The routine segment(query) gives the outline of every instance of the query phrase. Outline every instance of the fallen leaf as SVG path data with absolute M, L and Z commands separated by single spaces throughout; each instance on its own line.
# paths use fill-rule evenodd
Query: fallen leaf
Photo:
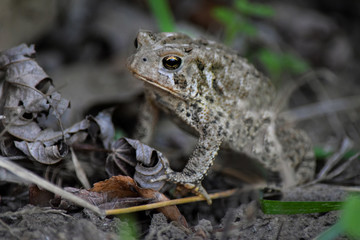
M 185 218 L 180 212 L 176 205 L 172 205 L 174 206 L 169 206 L 158 208 L 157 210 L 162 213 L 169 219 L 172 221 L 180 222 L 183 226 L 188 227 L 188 226 L 187 222 Z M 152 202 L 159 202 L 168 201 L 169 199 L 163 194 L 159 192 L 152 189 L 149 189 L 137 187 L 137 189 L 140 195 L 141 196 L 145 198 L 149 198 L 153 199 Z
M 113 127 L 109 113 L 101 113 L 94 118 L 90 117 L 72 125 L 65 129 L 61 121 L 62 116 L 69 108 L 70 102 L 62 97 L 56 90 L 52 83 L 51 79 L 37 63 L 34 58 L 35 52 L 33 44 L 29 46 L 22 44 L 18 46 L 4 51 L 0 53 L 0 69 L 5 72 L 4 77 L 5 80 L 0 101 L 0 113 L 4 116 L 1 120 L 2 125 L 1 128 L 6 134 L 0 140 L 0 145 L 1 151 L 5 156 L 18 155 L 17 148 L 30 159 L 48 165 L 57 163 L 63 159 L 68 155 L 69 149 L 68 145 L 78 142 L 84 141 L 88 135 L 88 130 L 93 122 L 101 129 L 100 136 L 101 141 L 105 147 L 109 146 L 114 133 Z
M 110 149 L 115 135 L 115 129 L 113 124 L 112 123 L 112 118 L 113 108 L 109 108 L 111 109 L 106 109 L 98 113 L 96 117 L 89 116 L 88 119 L 95 122 L 99 129 L 99 137 L 102 141 L 103 145 L 106 149 Z
M 90 189 L 90 191 L 97 192 L 102 192 L 100 193 L 106 192 L 109 196 L 109 197 L 113 198 L 118 197 L 116 198 L 131 197 L 135 197 L 139 196 L 138 192 L 137 191 L 135 183 L 133 179 L 127 176 L 114 176 L 104 181 L 103 181 L 95 183 L 93 188 Z
M 114 176 L 102 182 L 95 183 L 94 186 L 90 191 L 98 192 L 103 193 L 107 193 L 109 197 L 113 198 L 136 197 L 141 197 L 145 199 L 151 199 L 151 202 L 160 202 L 169 200 L 166 196 L 159 192 L 155 190 L 146 188 L 142 188 L 136 185 L 135 181 L 131 178 L 127 176 Z M 180 212 L 176 206 L 165 206 L 167 207 L 158 208 L 157 210 L 165 215 L 169 219 L 180 223 L 185 226 L 187 226 L 186 219 L 182 216 Z
M 38 162 L 49 165 L 54 164 L 60 161 L 67 155 L 68 151 L 68 147 L 63 141 L 59 141 L 58 145 L 54 145 L 47 147 L 41 142 L 40 141 L 32 142 L 20 141 L 22 142 L 14 141 L 16 147 L 19 149 L 26 155 L 31 159 L 37 160 Z
M 165 185 L 166 181 L 151 182 L 150 180 L 165 174 L 165 168 L 169 167 L 169 162 L 162 154 L 162 153 L 140 142 L 140 141 L 127 138 L 122 138 L 113 143 L 112 148 L 112 153 L 109 154 L 106 163 L 106 170 L 110 176 L 121 174 L 127 175 L 133 177 L 136 182 L 143 188 L 149 188 L 159 190 Z
M 126 197 L 122 198 L 112 197 L 109 196 L 108 192 L 96 192 L 84 189 L 79 189 L 71 187 L 67 187 L 63 189 L 87 201 L 100 208 L 105 210 L 117 208 L 124 208 L 148 203 L 150 200 L 142 197 Z M 80 208 L 67 200 L 59 198 L 56 198 L 51 201 L 51 206 L 70 211 L 74 211 Z
M 40 189 L 37 185 L 33 184 L 32 183 L 29 187 L 29 203 L 36 206 L 46 207 L 50 206 L 50 200 L 53 199 L 54 195 L 54 194 L 46 190 Z
M 136 159 L 135 150 L 124 138 L 122 138 L 112 143 L 111 151 L 108 155 L 106 161 L 105 168 L 107 173 L 111 176 L 124 175 L 129 176 L 133 176 L 135 172 L 135 167 L 137 163 Z

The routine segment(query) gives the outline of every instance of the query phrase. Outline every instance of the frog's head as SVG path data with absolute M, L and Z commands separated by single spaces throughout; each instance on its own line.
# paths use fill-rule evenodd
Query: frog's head
M 192 64 L 194 58 L 193 49 L 193 40 L 185 34 L 177 33 L 160 33 L 156 34 L 146 31 L 140 31 L 135 41 L 136 53 L 128 59 L 128 67 L 133 74 L 138 78 L 155 87 L 163 90 L 183 99 L 195 98 L 198 94 L 198 78 L 201 77 L 197 67 Z

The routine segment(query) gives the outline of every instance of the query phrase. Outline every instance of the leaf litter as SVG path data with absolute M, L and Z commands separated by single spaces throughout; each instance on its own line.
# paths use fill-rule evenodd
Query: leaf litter
M 64 160 L 68 159 L 71 146 L 85 145 L 89 139 L 94 139 L 90 142 L 94 148 L 98 147 L 105 149 L 109 152 L 105 168 L 111 179 L 95 183 L 93 188 L 88 190 L 71 187 L 65 187 L 66 191 L 85 200 L 102 209 L 122 208 L 152 202 L 165 201 L 170 200 L 158 191 L 165 185 L 164 181 L 152 183 L 148 180 L 154 177 L 164 174 L 164 167 L 169 165 L 168 160 L 158 151 L 133 139 L 125 138 L 114 141 L 115 130 L 111 120 L 112 109 L 105 110 L 95 117 L 89 116 L 67 128 L 62 125 L 62 119 L 70 107 L 70 101 L 63 98 L 53 85 L 52 80 L 36 62 L 34 45 L 23 44 L 0 53 L 0 70 L 4 71 L 4 85 L 0 101 L 1 119 L 1 140 L 0 148 L 2 155 L 10 158 L 16 156 L 23 155 L 28 159 L 44 165 L 44 173 L 46 165 L 55 165 Z M 74 204 L 62 196 L 62 192 L 55 192 L 56 196 L 49 193 L 52 191 L 50 186 L 40 184 L 41 188 L 35 185 L 30 185 L 30 202 L 36 205 L 47 206 L 49 202 L 53 207 L 69 210 L 78 209 L 78 203 Z M 180 213 L 176 206 L 158 208 L 166 217 L 187 227 L 186 220 Z M 28 182 L 39 183 L 31 175 L 25 176 L 19 176 Z M 84 171 L 80 171 L 82 176 L 86 179 Z M 116 176 L 120 174 L 129 176 Z
M 68 145 L 66 141 L 75 135 L 78 140 L 82 130 L 88 129 L 89 125 L 87 120 L 82 121 L 75 124 L 69 128 L 63 129 L 60 118 L 70 106 L 70 102 L 62 98 L 53 85 L 51 79 L 37 63 L 34 59 L 35 52 L 34 45 L 28 46 L 23 44 L 2 52 L 0 58 L 0 67 L 5 73 L 3 90 L 0 102 L 1 113 L 4 117 L 1 122 L 2 133 L 10 136 L 13 141 L 13 147 L 21 151 L 30 159 L 45 164 L 55 164 L 65 158 L 69 151 Z M 52 121 L 58 122 L 57 129 L 46 127 Z M 8 149 L 1 148 L 2 154 L 10 152 Z M 7 138 L 2 138 L 2 141 Z

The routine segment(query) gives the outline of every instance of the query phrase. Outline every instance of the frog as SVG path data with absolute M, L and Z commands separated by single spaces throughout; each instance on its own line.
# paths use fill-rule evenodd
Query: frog
M 173 171 L 168 165 L 164 174 L 152 181 L 166 181 L 182 185 L 205 198 L 211 204 L 210 196 L 204 188 L 201 183 L 213 164 L 220 148 L 226 148 L 246 155 L 250 160 L 254 161 L 269 172 L 279 173 L 282 178 L 286 178 L 289 186 L 299 185 L 312 179 L 314 175 L 315 163 L 311 143 L 306 133 L 301 130 L 294 128 L 288 120 L 282 117 L 276 103 L 277 93 L 269 78 L 256 69 L 251 63 L 234 50 L 220 43 L 202 38 L 193 38 L 183 33 L 167 32 L 156 33 L 145 30 L 140 30 L 135 40 L 136 51 L 128 58 L 127 67 L 134 76 L 144 82 L 145 103 L 141 111 L 137 131 L 135 136 L 144 143 L 149 143 L 160 111 L 170 116 L 180 127 L 193 134 L 199 139 L 188 161 L 182 171 Z

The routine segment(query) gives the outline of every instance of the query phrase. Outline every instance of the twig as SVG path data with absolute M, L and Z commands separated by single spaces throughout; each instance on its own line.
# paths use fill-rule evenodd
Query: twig
M 104 216 L 104 211 L 84 200 L 76 196 L 45 180 L 35 174 L 24 168 L 8 160 L 4 157 L 0 157 L 0 167 L 4 168 L 21 178 L 29 182 L 31 182 L 49 191 L 82 207 L 87 208 L 91 210 L 101 216 Z
M 360 95 L 354 96 L 323 101 L 311 104 L 296 108 L 286 111 L 280 112 L 281 116 L 285 116 L 285 117 L 289 116 L 295 119 L 293 121 L 300 121 L 313 118 L 319 116 L 327 114 L 334 113 L 341 111 L 345 111 L 350 109 L 354 109 L 360 107 Z
M 323 79 L 328 79 L 328 81 L 336 81 L 337 79 L 336 75 L 330 71 L 326 69 L 322 69 L 322 70 L 311 71 L 307 73 L 300 78 L 295 81 L 297 82 L 291 81 L 293 82 L 287 82 L 287 85 L 279 89 L 277 97 L 275 100 L 274 105 L 279 113 L 285 108 L 288 103 L 291 96 L 294 92 L 302 86 L 306 84 L 310 84 L 314 79 L 322 78 Z
M 344 186 L 340 186 L 340 189 L 345 191 L 352 192 L 360 192 L 360 187 L 352 187 Z
M 72 159 L 75 169 L 76 175 L 79 180 L 82 184 L 85 189 L 89 189 L 91 187 L 86 175 L 86 174 L 79 161 L 75 153 L 73 148 L 71 147 L 70 147 Z
M 341 147 L 339 151 L 331 156 L 327 161 L 325 165 L 318 174 L 317 178 L 321 180 L 325 178 L 326 176 L 330 171 L 341 159 L 348 150 L 353 146 L 353 142 L 348 138 L 346 137 L 343 141 Z
M 167 206 L 183 204 L 192 202 L 205 201 L 207 200 L 202 196 L 192 196 L 194 197 L 190 197 L 178 199 L 154 203 L 138 206 L 116 209 L 106 210 L 106 215 L 113 215 L 129 213 L 148 210 L 154 209 Z M 217 193 L 209 194 L 209 197 L 212 199 L 223 198 L 228 197 L 234 195 L 237 191 L 239 189 L 231 189 L 233 190 L 229 190 Z
M 344 163 L 328 174 L 327 179 L 332 179 L 334 178 L 346 170 L 350 165 L 354 161 L 360 156 L 360 152 L 357 152 L 356 154 L 351 157 Z

